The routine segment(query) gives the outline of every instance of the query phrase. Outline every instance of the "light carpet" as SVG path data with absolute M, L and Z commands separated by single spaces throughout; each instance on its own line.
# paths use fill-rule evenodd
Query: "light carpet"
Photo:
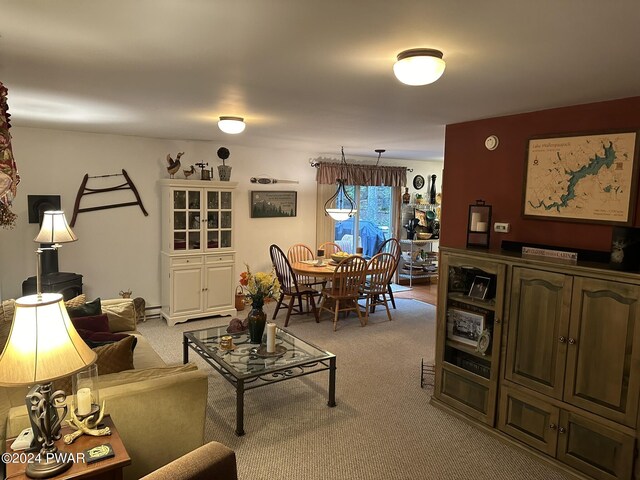
M 307 480 L 348 479 L 369 480 L 462 479 L 565 479 L 564 475 L 515 448 L 430 405 L 431 390 L 420 388 L 420 364 L 422 358 L 430 362 L 434 357 L 435 307 L 408 299 L 398 299 L 392 322 L 387 321 L 384 309 L 376 310 L 366 327 L 361 327 L 355 315 L 339 320 L 338 331 L 333 332 L 331 319 L 326 313 L 317 325 L 311 316 L 293 316 L 288 327 L 295 334 L 337 355 L 336 408 L 327 407 L 328 372 L 317 373 L 249 391 L 245 395 L 245 437 L 235 436 L 235 390 L 192 351 L 189 357 L 210 373 L 205 439 L 224 443 L 236 452 L 240 480 L 303 479 Z M 138 326 L 167 363 L 182 362 L 182 332 L 228 323 L 230 317 L 189 321 L 171 328 L 162 319 L 152 319 Z M 285 313 L 279 313 L 276 323 L 282 326 Z M 270 319 L 274 307 L 271 303 L 266 309 Z M 249 311 L 245 310 L 238 315 L 243 319 Z

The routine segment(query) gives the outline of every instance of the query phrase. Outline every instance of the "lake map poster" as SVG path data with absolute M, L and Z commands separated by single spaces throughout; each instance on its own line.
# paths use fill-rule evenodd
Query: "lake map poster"
M 635 192 L 637 181 L 636 132 L 616 132 L 590 135 L 533 139 L 529 140 L 526 170 L 523 213 L 525 217 L 533 217 L 557 220 L 582 221 L 628 225 L 633 221 L 633 208 L 635 204 Z

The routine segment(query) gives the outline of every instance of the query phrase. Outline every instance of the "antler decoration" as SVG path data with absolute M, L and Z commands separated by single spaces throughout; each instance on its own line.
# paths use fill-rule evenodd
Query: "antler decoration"
M 103 419 L 105 407 L 105 402 L 103 401 L 98 418 L 94 422 L 93 419 L 95 415 L 91 415 L 82 420 L 78 419 L 73 408 L 71 411 L 71 419 L 66 421 L 69 426 L 77 429 L 75 432 L 65 435 L 63 439 L 66 445 L 68 445 L 72 443 L 79 437 L 84 434 L 95 436 L 105 436 L 111 434 L 110 428 L 106 427 L 98 429 L 95 428 Z

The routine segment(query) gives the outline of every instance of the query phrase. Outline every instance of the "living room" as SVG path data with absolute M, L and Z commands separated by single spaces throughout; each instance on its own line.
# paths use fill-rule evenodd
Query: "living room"
M 270 270 L 269 245 L 317 244 L 316 220 L 320 214 L 314 160 L 339 162 L 342 144 L 349 163 L 376 164 L 375 148 L 386 148 L 381 165 L 408 167 L 407 186 L 415 175 L 438 176 L 438 191 L 443 193 L 441 246 L 465 248 L 470 205 L 480 198 L 493 207 L 492 221 L 510 224 L 509 233 L 491 232 L 491 249 L 499 249 L 502 240 L 610 252 L 613 226 L 601 223 L 538 220 L 521 216 L 527 142 L 535 137 L 613 131 L 636 131 L 640 125 L 639 68 L 631 45 L 638 45 L 633 21 L 640 13 L 635 2 L 621 2 L 612 13 L 600 2 L 570 3 L 550 20 L 541 6 L 516 6 L 493 2 L 487 10 L 465 5 L 423 5 L 416 1 L 390 5 L 336 5 L 308 8 L 281 4 L 272 11 L 256 2 L 240 7 L 217 1 L 215 10 L 199 2 L 194 11 L 167 3 L 157 24 L 145 31 L 139 19 L 149 11 L 99 2 L 94 8 L 65 1 L 54 7 L 30 1 L 6 6 L 9 27 L 0 40 L 0 79 L 8 89 L 12 147 L 21 179 L 11 209 L 18 217 L 14 229 L 0 229 L 0 299 L 20 298 L 22 281 L 35 274 L 38 225 L 28 223 L 28 195 L 59 195 L 69 221 L 84 174 L 97 177 L 127 171 L 137 189 L 148 216 L 137 206 L 79 213 L 73 229 L 79 240 L 58 250 L 60 271 L 81 273 L 86 297 L 116 298 L 129 289 L 153 308 L 161 305 L 160 264 L 162 217 L 159 180 L 168 178 L 166 158 L 184 151 L 176 177 L 182 179 L 189 166 L 203 161 L 214 171 L 222 162 L 215 153 L 222 145 L 230 150 L 231 182 L 239 182 L 234 192 L 234 242 L 236 278 L 247 264 L 255 271 Z M 228 45 L 239 31 L 258 45 L 266 38 L 274 38 L 267 49 L 293 83 L 279 86 L 270 76 L 261 86 L 256 73 L 240 95 L 232 89 L 240 60 L 220 52 L 206 61 L 230 75 L 209 78 L 225 86 L 202 95 L 199 108 L 168 110 L 136 112 L 143 77 L 160 110 L 165 97 L 175 96 L 177 103 L 190 87 L 188 77 L 210 75 L 197 61 L 207 50 L 201 45 Z M 307 78 L 288 64 L 301 56 L 286 57 L 287 24 L 257 21 L 278 14 L 313 31 L 313 53 L 322 48 L 319 22 L 330 37 L 333 22 L 339 34 L 354 29 L 370 46 L 371 63 L 350 68 L 349 43 L 332 44 L 340 54 L 330 63 L 303 72 L 327 83 L 334 80 L 328 71 L 350 71 L 350 86 L 323 90 L 303 89 Z M 400 49 L 426 45 L 442 48 L 448 66 L 442 78 L 428 87 L 405 87 L 394 80 L 391 65 Z M 489 465 L 504 455 L 528 469 L 521 478 L 544 478 L 550 471 L 494 444 L 457 422 L 453 439 L 462 442 L 470 434 L 474 442 L 454 447 L 471 463 L 482 457 Z M 257 189 L 297 191 L 297 215 L 292 218 L 250 218 L 250 192 Z M 273 444 L 256 456 L 249 455 L 246 441 L 227 436 L 217 438 L 238 451 L 239 464 L 273 458 L 261 471 L 279 472 L 278 463 L 299 461 L 276 450 L 281 441 L 275 434 L 259 437 Z M 406 299 L 397 311 L 411 328 L 431 337 L 435 330 L 435 309 Z M 322 478 L 332 478 L 332 472 L 350 472 L 356 478 L 418 478 L 412 468 L 379 476 L 380 469 L 342 469 L 350 461 L 341 454 L 319 456 L 342 467 L 323 472 Z M 170 357 L 179 363 L 181 331 L 200 328 L 199 321 L 169 327 L 158 322 L 139 325 L 153 339 L 170 338 L 177 349 Z M 535 37 L 547 39 L 539 50 L 510 52 L 499 64 L 471 71 L 465 65 L 489 61 L 495 46 L 517 46 L 519 35 L 530 49 Z M 433 346 L 411 345 L 408 359 L 394 353 L 384 360 L 400 370 L 419 369 L 420 358 L 434 359 Z M 456 466 L 458 453 L 443 451 L 439 461 L 452 464 L 433 471 L 446 478 L 470 478 L 471 466 Z M 205 33 L 207 14 L 218 17 L 216 38 L 183 44 L 190 21 Z M 310 339 L 315 342 L 358 342 L 367 329 L 348 323 L 348 329 Z M 327 384 L 323 379 L 285 392 L 321 405 Z M 233 137 L 219 131 L 215 122 L 223 114 L 244 115 L 247 129 Z M 250 103 L 252 86 L 266 96 L 270 93 L 287 107 L 276 115 Z M 209 422 L 219 419 L 223 429 L 233 430 L 233 422 L 220 418 L 215 409 L 233 414 L 225 403 L 235 401 L 229 392 L 208 406 Z M 344 353 L 337 363 L 351 383 L 358 381 L 358 356 Z M 608 19 L 620 25 L 618 38 L 594 38 L 583 31 L 601 26 Z M 269 403 L 267 410 L 279 427 L 272 431 L 283 436 L 288 415 Z M 350 103 L 369 78 L 381 76 L 384 89 L 372 79 L 373 96 Z M 166 45 L 167 64 L 145 65 L 144 57 Z M 385 24 L 405 31 L 382 49 L 389 58 L 380 59 L 374 46 L 393 36 Z M 249 179 L 258 175 L 297 183 L 255 187 Z M 101 199 L 87 198 L 87 206 L 127 200 L 119 192 Z M 266 412 L 246 429 L 264 433 L 270 427 Z M 402 393 L 425 408 L 431 408 L 419 389 Z M 307 317 L 300 325 L 306 335 L 314 326 L 330 330 L 328 321 L 316 325 Z M 410 455 L 425 455 L 414 436 L 405 447 Z M 414 33 L 435 28 L 425 23 L 431 18 L 442 20 L 437 35 Z M 638 200 L 634 193 L 630 226 L 639 226 Z M 91 19 L 103 16 L 110 18 L 93 37 Z M 111 51 L 108 35 L 120 21 L 122 30 Z M 54 18 L 58 24 L 58 35 L 39 35 Z M 437 413 L 438 435 L 449 427 L 447 415 Z M 456 19 L 469 17 L 484 27 L 455 26 Z M 477 474 L 496 479 L 492 466 L 482 464 Z M 500 141 L 496 150 L 485 148 L 485 140 L 494 134 Z M 85 58 L 100 56 L 94 71 L 84 67 Z M 377 430 L 360 424 L 363 442 Z M 109 186 L 112 178 L 94 178 L 92 186 Z M 239 467 L 258 479 L 259 465 Z M 402 442 L 402 432 L 384 430 L 394 442 Z M 508 477 L 517 471 L 504 464 L 496 469 Z M 430 319 L 428 325 L 412 322 L 412 313 Z M 93 98 L 88 83 L 109 94 Z M 310 467 L 296 472 L 316 479 L 317 471 Z M 332 443 L 323 437 L 317 444 L 330 452 Z M 48 41 L 57 56 L 41 53 Z M 277 392 L 268 400 L 290 404 Z M 245 414 L 263 406 L 253 399 Z M 299 425 L 292 434 L 309 441 Z M 342 357 L 356 363 L 357 369 L 339 362 Z M 340 407 L 341 373 L 339 369 L 337 394 Z M 594 70 L 599 72 L 595 80 L 583 81 Z M 234 28 L 223 29 L 227 14 Z M 292 129 L 305 124 L 306 136 Z M 315 449 L 299 449 L 297 455 L 307 455 Z M 157 132 L 146 125 L 165 123 Z M 307 97 L 317 97 L 311 106 L 305 103 Z M 359 118 L 366 110 L 370 124 Z M 376 382 L 369 371 L 366 382 Z M 453 44 L 456 31 L 461 44 Z M 517 79 L 511 69 L 523 72 Z

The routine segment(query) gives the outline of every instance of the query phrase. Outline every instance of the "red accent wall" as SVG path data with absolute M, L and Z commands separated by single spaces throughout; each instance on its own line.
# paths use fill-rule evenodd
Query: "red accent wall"
M 522 218 L 522 201 L 525 165 L 528 140 L 534 136 L 560 134 L 587 134 L 606 130 L 621 129 L 640 130 L 640 96 L 624 99 L 567 107 L 448 125 L 446 129 L 444 168 L 442 187 L 443 199 L 441 245 L 453 247 L 465 247 L 469 205 L 481 198 L 492 206 L 492 223 L 501 222 L 509 223 L 511 227 L 509 234 L 495 233 L 491 225 L 491 248 L 499 248 L 502 240 L 506 240 L 553 245 L 583 249 L 610 251 L 612 227 L 606 225 L 526 219 Z M 499 137 L 499 147 L 493 151 L 487 150 L 484 145 L 485 138 L 493 134 Z M 640 226 L 640 209 L 638 204 L 635 211 L 635 226 Z M 635 202 L 640 204 L 640 194 Z

